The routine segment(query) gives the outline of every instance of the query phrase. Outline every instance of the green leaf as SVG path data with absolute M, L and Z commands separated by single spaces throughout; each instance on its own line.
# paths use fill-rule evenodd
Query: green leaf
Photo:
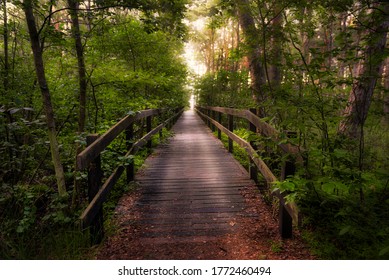
M 347 233 L 351 230 L 351 225 L 350 227 L 349 225 L 345 227 L 340 230 L 339 235 L 341 236 Z
M 384 247 L 381 251 L 380 249 L 379 256 L 382 256 L 388 253 L 389 253 L 389 246 L 385 248 Z
M 16 231 L 18 232 L 16 233 L 23 233 L 25 228 L 22 226 L 20 225 L 18 226 Z

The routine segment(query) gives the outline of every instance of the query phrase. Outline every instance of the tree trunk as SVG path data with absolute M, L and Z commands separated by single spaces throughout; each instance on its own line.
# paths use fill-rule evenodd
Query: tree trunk
M 311 62 L 310 48 L 311 46 L 311 39 L 307 32 L 303 32 L 302 30 L 301 35 L 301 39 L 303 46 L 303 55 L 305 59 L 307 65 L 309 65 Z M 302 11 L 303 19 L 302 17 L 301 24 L 307 24 L 307 22 L 310 24 L 309 20 L 312 18 L 313 11 L 311 7 L 304 7 Z
M 271 52 L 272 62 L 270 66 L 270 79 L 273 89 L 279 88 L 281 81 L 281 71 L 280 67 L 282 58 L 282 31 L 283 17 L 281 12 L 279 8 L 275 10 L 276 16 L 273 20 L 271 25 L 272 27 L 271 32 L 272 30 L 271 39 Z
M 348 103 L 343 113 L 344 118 L 339 125 L 339 132 L 340 134 L 352 139 L 358 139 L 361 134 L 361 130 L 367 117 L 373 94 L 385 57 L 385 49 L 389 24 L 389 3 L 381 3 L 379 7 L 371 15 L 372 20 L 376 23 L 369 29 L 370 34 L 368 36 L 367 46 L 364 53 L 364 60 L 359 69 L 358 78 L 353 87 L 349 97 Z
M 63 169 L 60 158 L 58 142 L 57 142 L 55 125 L 54 116 L 50 93 L 46 80 L 41 46 L 40 47 L 39 35 L 37 31 L 35 18 L 33 12 L 33 4 L 31 0 L 25 0 L 23 3 L 23 9 L 25 13 L 28 28 L 30 37 L 32 50 L 34 58 L 35 68 L 38 81 L 41 91 L 46 118 L 52 159 L 54 165 L 57 182 L 58 191 L 61 196 L 65 196 L 67 194 Z
M 383 98 L 383 115 L 382 120 L 383 124 L 387 127 L 389 127 L 389 58 L 387 58 L 386 61 L 385 70 L 383 78 L 384 79 L 383 84 L 384 89 Z
M 86 117 L 86 103 L 87 87 L 86 70 L 84 56 L 83 47 L 81 38 L 81 34 L 78 15 L 78 11 L 79 5 L 77 0 L 68 0 L 69 13 L 71 17 L 72 25 L 72 34 L 75 44 L 76 54 L 77 54 L 79 81 L 79 104 L 78 127 L 78 134 L 83 133 L 85 129 Z M 80 191 L 80 184 L 75 175 L 74 178 L 74 188 L 72 200 L 72 205 L 74 208 L 77 204 Z M 80 153 L 82 149 L 78 142 L 76 145 L 76 154 Z
M 3 79 L 3 83 L 4 89 L 3 93 L 5 96 L 8 90 L 9 80 L 9 58 L 8 43 L 9 35 L 8 28 L 7 7 L 7 0 L 3 0 L 3 21 L 4 19 L 3 30 L 4 50 L 4 66 Z
M 249 50 L 248 53 L 249 67 L 252 87 L 253 93 L 253 97 L 259 106 L 259 111 L 260 117 L 266 116 L 265 107 L 264 109 L 263 104 L 268 98 L 263 86 L 266 84 L 265 76 L 265 71 L 261 57 L 260 42 L 259 44 L 258 38 L 259 32 L 256 27 L 254 19 L 251 12 L 250 4 L 248 0 L 237 0 L 239 20 L 242 27 L 243 33 L 245 37 L 245 40 Z
M 68 5 L 70 9 L 69 12 L 71 17 L 72 23 L 72 34 L 75 42 L 75 46 L 77 55 L 78 66 L 79 80 L 79 109 L 78 128 L 78 132 L 80 133 L 84 132 L 85 128 L 86 110 L 86 100 L 87 84 L 85 63 L 82 43 L 78 15 L 78 4 L 77 0 L 68 0 Z

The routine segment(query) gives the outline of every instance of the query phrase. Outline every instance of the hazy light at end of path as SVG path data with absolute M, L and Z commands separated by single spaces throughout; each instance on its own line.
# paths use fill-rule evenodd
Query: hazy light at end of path
M 190 102 L 190 109 L 193 110 L 196 103 L 194 96 L 195 95 L 191 95 L 189 102 Z

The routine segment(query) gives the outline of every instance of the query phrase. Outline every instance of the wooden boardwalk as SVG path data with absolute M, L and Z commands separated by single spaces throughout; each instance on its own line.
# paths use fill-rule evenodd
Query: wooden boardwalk
M 144 168 L 137 174 L 136 180 L 141 186 L 141 196 L 137 204 L 137 209 L 141 215 L 138 222 L 143 229 L 143 238 L 157 238 L 165 242 L 170 239 L 176 242 L 180 240 L 203 240 L 229 233 L 239 229 L 239 225 L 235 220 L 244 214 L 245 201 L 240 192 L 242 187 L 255 184 L 250 180 L 246 171 L 226 150 L 219 140 L 215 138 L 196 113 L 192 111 L 186 111 L 173 128 L 174 136 L 168 143 L 160 146 L 157 150 L 155 155 L 148 158 L 145 163 Z
M 262 200 L 254 182 L 249 179 L 249 175 L 223 146 L 193 111 L 186 111 L 173 127 L 174 135 L 166 143 L 159 146 L 136 175 L 136 180 L 140 185 L 136 192 L 130 192 L 121 198 L 115 210 L 116 232 L 103 243 L 96 256 L 99 259 L 241 259 L 308 259 L 313 258 L 300 238 L 281 240 L 278 229 L 278 225 L 271 207 Z M 274 244 L 278 244 L 282 250 L 273 251 Z

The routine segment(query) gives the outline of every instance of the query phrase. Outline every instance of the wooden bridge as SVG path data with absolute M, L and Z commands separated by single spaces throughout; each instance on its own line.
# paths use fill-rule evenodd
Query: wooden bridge
M 244 199 L 240 193 L 242 187 L 255 184 L 249 177 L 247 173 L 224 147 L 221 142 L 214 137 L 194 111 L 186 111 L 176 124 L 174 128 L 174 136 L 169 142 L 158 149 L 155 156 L 148 158 L 145 164 L 145 168 L 134 178 L 141 185 L 142 195 L 139 202 L 140 213 L 143 213 L 139 223 L 150 227 L 147 236 L 172 238 L 189 237 L 201 238 L 224 234 L 238 228 L 231 225 L 242 212 L 244 205 Z
M 145 110 L 125 118 L 103 135 L 91 137 L 90 144 L 77 158 L 78 170 L 88 168 L 90 204 L 80 218 L 83 228 L 90 228 L 93 243 L 100 243 L 104 233 L 103 229 L 102 206 L 110 190 L 117 181 L 124 170 L 127 170 L 127 182 L 134 180 L 133 164 L 119 166 L 109 178 L 102 185 L 100 154 L 120 132 L 125 132 L 129 150 L 126 156 L 131 155 L 145 145 L 151 146 L 151 138 L 165 126 L 171 126 L 172 122 L 177 121 L 173 127 L 174 135 L 168 142 L 159 146 L 151 157 L 147 159 L 143 167 L 135 176 L 135 180 L 140 186 L 140 194 L 131 210 L 139 214 L 136 220 L 142 239 L 175 240 L 206 240 L 240 230 L 238 220 L 250 216 L 244 210 L 247 206 L 241 190 L 249 186 L 257 186 L 257 175 L 262 175 L 266 182 L 273 183 L 278 179 L 257 154 L 255 144 L 247 142 L 233 133 L 235 117 L 245 120 L 253 133 L 261 133 L 279 143 L 280 151 L 293 156 L 283 163 L 282 178 L 294 171 L 294 163 L 301 160 L 295 147 L 280 140 L 280 135 L 275 129 L 263 122 L 253 113 L 248 110 L 214 107 L 208 107 L 190 111 L 176 110 L 152 130 L 152 117 L 164 114 L 165 110 Z M 285 203 L 284 196 L 278 192 L 272 192 L 279 200 L 280 206 L 279 227 L 282 237 L 292 237 L 292 220 L 298 223 L 298 212 L 295 205 Z M 233 157 L 230 153 L 233 149 L 233 141 L 245 149 L 250 160 L 250 172 L 246 171 Z M 146 134 L 138 140 L 134 139 L 134 126 L 136 121 L 146 119 Z M 229 138 L 228 151 L 205 125 L 206 123 L 214 130 L 218 130 L 219 139 L 223 131 Z M 222 125 L 222 114 L 225 114 L 226 125 Z M 121 205 L 121 212 L 128 211 Z

